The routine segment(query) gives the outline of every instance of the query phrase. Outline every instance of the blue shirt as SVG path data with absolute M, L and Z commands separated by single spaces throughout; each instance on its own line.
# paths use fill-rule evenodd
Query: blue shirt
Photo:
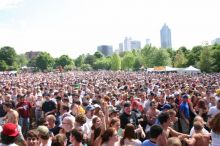
M 189 106 L 187 102 L 182 102 L 180 105 L 180 112 L 183 112 L 185 117 L 188 119 L 190 118 L 190 115 Z
M 145 140 L 142 144 L 142 146 L 159 146 L 157 144 L 153 143 L 149 140 Z

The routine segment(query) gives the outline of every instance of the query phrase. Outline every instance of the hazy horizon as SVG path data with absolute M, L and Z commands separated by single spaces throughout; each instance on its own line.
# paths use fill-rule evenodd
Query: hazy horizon
M 214 39 L 220 37 L 220 20 L 218 20 L 218 6 L 219 2 L 216 0 L 196 0 L 192 1 L 188 0 L 166 0 L 168 1 L 160 0 L 79 0 L 81 1 L 73 0 L 0 0 L 0 47 L 9 46 L 15 48 L 16 52 L 20 54 L 29 51 L 47 51 L 54 57 L 66 54 L 74 58 L 83 53 L 94 53 L 99 45 L 112 45 L 114 49 L 118 49 L 118 44 L 124 41 L 124 37 L 131 37 L 135 40 L 140 40 L 143 48 L 146 39 L 150 39 L 152 46 L 160 47 L 160 30 L 165 22 L 171 30 L 172 41 L 172 45 L 174 49 L 184 46 L 191 48 L 192 46 L 201 45 L 204 40 L 210 42 Z

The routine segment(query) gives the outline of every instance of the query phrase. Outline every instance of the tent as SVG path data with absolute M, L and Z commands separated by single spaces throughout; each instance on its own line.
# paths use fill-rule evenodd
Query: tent
M 200 69 L 198 69 L 192 66 L 190 66 L 186 68 L 183 70 L 183 72 L 188 73 L 201 73 Z

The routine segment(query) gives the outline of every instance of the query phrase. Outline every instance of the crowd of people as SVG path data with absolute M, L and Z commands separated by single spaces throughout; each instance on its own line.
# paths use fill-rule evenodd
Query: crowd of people
M 73 71 L 75 72 L 57 73 L 24 73 L 13 75 L 0 75 L 0 146 L 102 146 L 207 146 L 220 146 L 220 74 L 188 74 L 166 73 L 128 72 L 120 71 L 116 72 L 110 71 L 93 71 L 87 72 Z

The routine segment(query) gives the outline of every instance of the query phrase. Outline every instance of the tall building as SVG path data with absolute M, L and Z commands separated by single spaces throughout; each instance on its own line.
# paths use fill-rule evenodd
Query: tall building
M 119 52 L 123 52 L 123 43 L 119 43 Z
M 150 39 L 146 39 L 146 44 L 144 45 L 151 45 Z
M 113 47 L 108 45 L 101 45 L 97 47 L 97 50 L 101 52 L 103 55 L 107 56 L 111 56 L 113 53 Z
M 141 47 L 141 42 L 136 40 L 132 40 L 132 38 L 130 37 L 125 37 L 124 44 L 124 50 L 122 51 L 130 51 L 134 49 L 140 49 Z
M 168 27 L 165 23 L 160 31 L 161 46 L 161 48 L 172 48 L 171 37 L 171 31 L 169 27 Z
M 220 38 L 217 38 L 212 41 L 212 45 L 217 44 L 219 44 L 220 46 Z
M 131 44 L 130 42 L 132 41 L 132 38 L 130 37 L 125 37 L 124 44 L 124 51 L 130 51 L 131 49 L 130 43 Z
M 131 42 L 130 40 L 130 48 L 131 50 L 136 49 L 141 49 L 141 42 L 136 40 L 132 40 Z

